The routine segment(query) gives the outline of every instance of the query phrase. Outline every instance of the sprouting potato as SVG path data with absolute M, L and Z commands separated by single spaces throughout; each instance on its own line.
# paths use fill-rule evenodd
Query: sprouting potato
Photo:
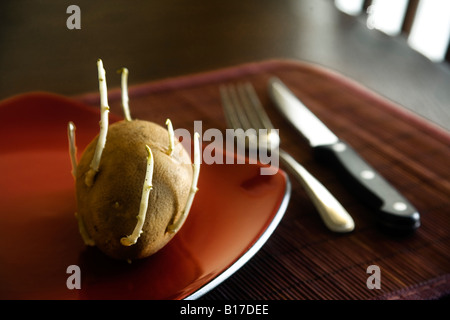
M 166 121 L 167 129 L 153 122 L 131 119 L 128 105 L 127 82 L 128 69 L 122 69 L 122 103 L 126 119 L 108 126 L 108 116 L 109 112 L 105 74 L 102 61 L 98 60 L 99 85 L 101 102 L 101 111 L 100 132 L 85 149 L 78 164 L 76 160 L 75 133 L 75 126 L 71 121 L 68 126 L 69 147 L 76 189 L 77 209 L 76 215 L 81 236 L 87 246 L 96 246 L 107 255 L 117 259 L 133 260 L 150 256 L 166 245 L 181 228 L 190 210 L 197 188 L 200 165 L 198 133 L 194 133 L 194 164 L 192 164 L 189 154 L 174 136 L 171 120 Z

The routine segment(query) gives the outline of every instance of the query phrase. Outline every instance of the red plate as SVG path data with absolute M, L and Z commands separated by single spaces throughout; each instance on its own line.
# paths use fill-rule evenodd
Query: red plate
M 197 194 L 190 214 L 184 226 L 169 244 L 153 256 L 130 264 L 110 259 L 95 248 L 86 248 L 81 240 L 74 214 L 76 210 L 75 193 L 68 150 L 67 123 L 72 120 L 76 126 L 76 140 L 79 156 L 88 143 L 99 131 L 99 114 L 96 109 L 67 98 L 47 93 L 30 93 L 5 100 L 0 103 L 0 168 L 2 176 L 0 182 L 0 299 L 172 299 L 197 298 L 223 281 L 252 257 L 261 247 L 273 231 L 284 214 L 290 195 L 290 185 L 286 174 L 280 170 L 274 176 L 260 176 L 258 165 L 202 165 Z M 81 289 L 69 289 L 66 282 L 72 273 L 67 270 L 72 264 L 80 267 Z M 110 114 L 110 123 L 120 119 Z

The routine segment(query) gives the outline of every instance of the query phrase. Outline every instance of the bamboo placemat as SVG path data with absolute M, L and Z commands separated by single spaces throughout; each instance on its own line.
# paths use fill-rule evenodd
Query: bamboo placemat
M 137 85 L 130 88 L 130 105 L 134 117 L 164 124 L 166 118 L 170 117 L 175 127 L 187 129 L 193 133 L 194 121 L 202 120 L 202 131 L 212 128 L 226 129 L 218 89 L 221 84 L 249 81 L 254 85 L 259 96 L 281 134 L 283 147 L 296 158 L 333 192 L 354 218 L 357 228 L 350 234 L 335 234 L 326 229 L 304 191 L 296 181 L 292 181 L 293 187 L 292 197 L 284 218 L 264 247 L 241 269 L 217 288 L 205 295 L 203 299 L 431 299 L 440 298 L 450 293 L 450 134 L 339 74 L 314 65 L 293 61 L 274 60 L 252 63 L 210 72 Z M 398 235 L 387 233 L 379 228 L 370 210 L 354 197 L 351 190 L 346 189 L 334 172 L 316 162 L 308 145 L 276 112 L 267 92 L 268 78 L 277 75 L 320 118 L 340 137 L 348 142 L 387 179 L 414 204 L 421 214 L 422 226 L 412 234 Z M 366 271 L 370 265 L 379 266 L 381 276 L 381 289 L 368 289 L 366 282 L 370 275 Z M 117 88 L 110 91 L 110 105 L 113 113 L 121 114 L 120 92 Z M 98 105 L 98 95 L 93 93 L 77 97 L 91 105 Z

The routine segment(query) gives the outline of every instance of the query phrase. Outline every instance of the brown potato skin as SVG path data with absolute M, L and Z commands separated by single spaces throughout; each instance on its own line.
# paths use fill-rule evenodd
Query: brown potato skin
M 77 212 L 83 221 L 88 234 L 94 241 L 96 246 L 107 255 L 114 258 L 131 260 L 147 257 L 155 253 L 168 243 L 175 234 L 166 231 L 167 227 L 179 218 L 183 211 L 188 197 L 193 177 L 193 171 L 190 156 L 179 141 L 175 137 L 175 144 L 172 156 L 167 155 L 169 143 L 168 133 L 166 129 L 154 123 L 140 120 L 120 121 L 109 126 L 106 143 L 101 158 L 99 170 L 95 176 L 93 185 L 89 187 L 85 182 L 85 175 L 89 170 L 97 142 L 98 136 L 88 145 L 81 158 L 77 168 L 76 181 Z M 125 246 L 119 242 L 122 237 L 132 234 L 137 222 L 148 156 L 146 145 L 151 148 L 154 160 L 153 179 L 146 216 L 141 235 L 135 245 Z

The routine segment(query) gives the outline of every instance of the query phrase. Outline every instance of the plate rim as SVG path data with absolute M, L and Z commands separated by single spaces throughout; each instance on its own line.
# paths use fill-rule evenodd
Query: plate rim
M 222 272 L 203 286 L 181 300 L 197 300 L 221 284 L 235 273 L 255 256 L 271 236 L 283 218 L 288 206 L 291 197 L 292 187 L 288 174 L 280 170 L 285 178 L 285 192 L 275 215 L 264 231 L 249 249 L 243 254 L 223 272 Z

